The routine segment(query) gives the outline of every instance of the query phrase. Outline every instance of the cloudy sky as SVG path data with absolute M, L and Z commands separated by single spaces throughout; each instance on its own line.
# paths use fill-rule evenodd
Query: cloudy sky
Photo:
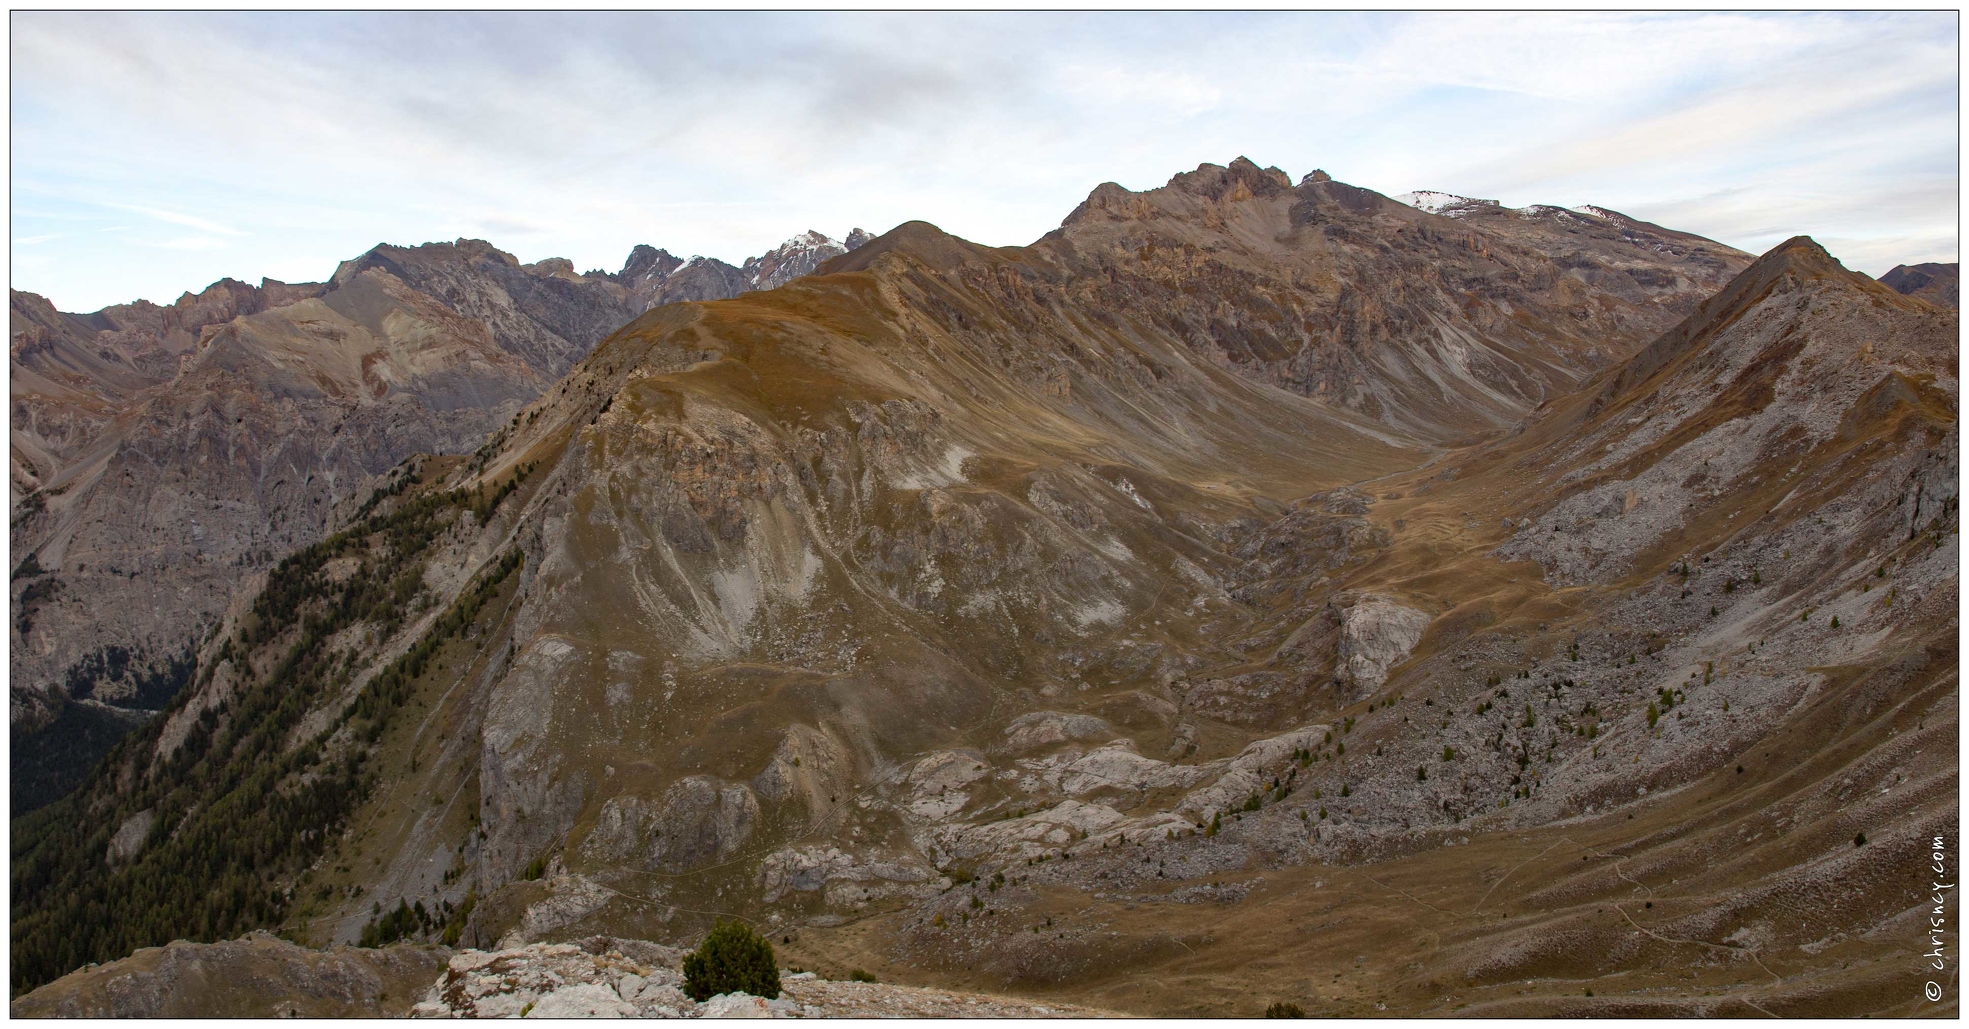
M 1494 14 L 1028 15 L 578 14 L 17 14 L 12 15 L 12 283 L 78 312 L 140 297 L 165 301 L 224 276 L 314 281 L 374 244 L 482 237 L 528 261 L 565 255 L 580 268 L 617 268 L 636 242 L 739 261 L 809 227 L 839 238 L 855 225 L 879 232 L 916 217 L 988 245 L 1026 244 L 1055 226 L 1097 183 L 1155 187 L 1179 171 L 1244 155 L 1299 177 L 1314 168 L 1389 194 L 1428 188 L 1522 204 L 1599 204 L 1758 252 L 1796 233 L 1812 234 L 1850 266 L 1878 275 L 1897 263 L 1957 259 L 1957 19 L 1955 14 L 1679 15 Z

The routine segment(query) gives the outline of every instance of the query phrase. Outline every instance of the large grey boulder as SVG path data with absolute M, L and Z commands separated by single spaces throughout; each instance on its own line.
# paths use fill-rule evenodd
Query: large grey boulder
M 1428 614 L 1380 597 L 1365 597 L 1343 613 L 1336 675 L 1351 701 L 1370 695 L 1386 682 L 1389 670 L 1409 655 L 1432 619 Z

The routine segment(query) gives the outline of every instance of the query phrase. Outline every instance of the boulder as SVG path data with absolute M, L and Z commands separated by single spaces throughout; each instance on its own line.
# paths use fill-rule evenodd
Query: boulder
M 1390 669 L 1408 656 L 1432 619 L 1428 614 L 1379 597 L 1365 597 L 1343 613 L 1336 674 L 1351 701 L 1369 696 L 1385 683 Z

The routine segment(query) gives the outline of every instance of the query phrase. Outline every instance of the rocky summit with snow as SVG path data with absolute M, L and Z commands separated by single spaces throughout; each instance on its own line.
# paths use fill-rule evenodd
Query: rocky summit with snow
M 751 289 L 771 289 L 813 272 L 825 261 L 852 251 L 873 237 L 859 227 L 850 233 L 845 241 L 836 241 L 816 231 L 810 230 L 788 240 L 767 253 L 747 260 L 740 271 Z

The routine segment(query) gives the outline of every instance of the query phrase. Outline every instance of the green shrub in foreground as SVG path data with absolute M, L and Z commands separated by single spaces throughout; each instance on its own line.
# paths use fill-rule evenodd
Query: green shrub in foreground
M 770 999 L 780 995 L 780 980 L 771 944 L 745 924 L 735 921 L 721 921 L 711 931 L 697 950 L 685 956 L 683 963 L 685 979 L 684 992 L 695 1001 L 702 1002 L 716 995 L 739 992 Z

